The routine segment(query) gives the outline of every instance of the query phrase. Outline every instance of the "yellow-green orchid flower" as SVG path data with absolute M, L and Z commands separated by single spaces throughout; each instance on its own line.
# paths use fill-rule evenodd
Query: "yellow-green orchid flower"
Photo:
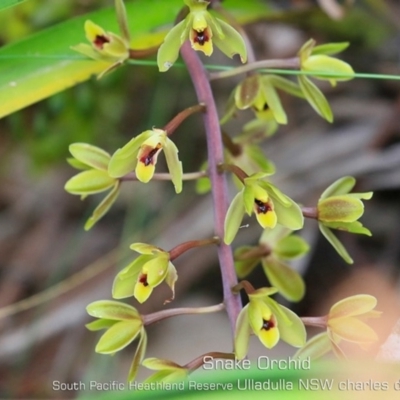
M 213 43 L 225 54 L 230 58 L 239 53 L 242 63 L 246 62 L 247 58 L 247 53 L 245 43 L 243 39 L 239 33 L 227 23 L 220 19 L 212 16 L 207 10 L 210 1 L 200 0 L 184 0 L 190 11 L 185 19 L 172 28 L 165 38 L 163 43 L 159 49 L 157 60 L 160 72 L 165 72 L 171 67 L 178 57 L 180 47 L 185 41 L 189 39 L 193 49 L 197 51 L 202 51 L 205 55 L 210 56 L 213 52 Z
M 160 284 L 165 280 L 174 294 L 174 286 L 177 279 L 177 275 L 175 267 L 170 261 L 170 253 L 149 244 L 139 243 L 134 243 L 129 247 L 133 250 L 141 254 L 141 255 L 119 273 L 114 280 L 113 291 L 113 297 L 119 299 L 133 296 L 141 303 L 145 302 L 150 296 L 154 288 Z
M 117 177 L 121 177 L 134 170 L 139 181 L 146 183 L 150 181 L 154 174 L 156 162 L 159 154 L 163 149 L 165 155 L 168 168 L 170 172 L 172 181 L 175 187 L 175 192 L 180 193 L 182 189 L 182 165 L 178 157 L 178 150 L 176 146 L 168 136 L 166 131 L 159 129 L 153 128 L 142 133 L 134 138 L 123 147 L 115 152 L 110 161 L 109 170 L 110 176 Z
M 244 179 L 243 189 L 235 196 L 228 210 L 225 220 L 225 235 L 224 240 L 226 244 L 230 244 L 234 239 L 239 228 L 245 213 L 249 215 L 255 212 L 257 220 L 262 228 L 274 228 L 278 223 L 293 230 L 297 230 L 302 228 L 304 219 L 301 210 L 297 204 L 278 189 L 270 183 L 262 180 L 267 174 L 263 173 L 256 173 Z
M 245 306 L 239 314 L 236 324 L 235 341 L 235 353 L 237 358 L 242 359 L 247 355 L 250 334 L 254 333 L 265 347 L 271 349 L 278 343 L 280 339 L 295 347 L 301 347 L 305 344 L 306 338 L 306 333 L 304 325 L 300 318 L 294 313 L 274 300 L 269 297 L 278 291 L 275 287 L 257 289 L 249 295 L 249 303 Z

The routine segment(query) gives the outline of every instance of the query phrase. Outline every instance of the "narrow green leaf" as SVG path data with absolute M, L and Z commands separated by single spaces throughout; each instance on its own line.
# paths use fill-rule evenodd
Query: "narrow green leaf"
M 97 344 L 95 350 L 97 353 L 106 354 L 112 354 L 124 348 L 132 342 L 138 335 L 141 329 L 142 325 L 142 321 L 138 320 L 132 320 L 128 321 L 122 321 L 115 324 L 104 333 Z
M 328 227 L 321 223 L 319 223 L 319 227 L 321 232 L 328 241 L 343 259 L 349 264 L 353 264 L 353 260 L 352 259 L 343 245 L 339 240 L 332 232 Z
M 73 157 L 79 161 L 95 169 L 107 171 L 109 162 L 111 158 L 110 154 L 98 147 L 85 143 L 74 143 L 69 146 L 69 150 Z
M 116 181 L 114 178 L 110 177 L 106 171 L 94 170 L 87 170 L 89 171 L 84 171 L 74 176 L 66 183 L 65 188 L 66 191 L 72 194 L 85 195 L 93 194 L 102 192 L 107 190 L 115 185 Z
M 88 314 L 94 317 L 99 318 L 114 320 L 129 320 L 127 321 L 137 320 L 141 321 L 140 316 L 137 310 L 133 307 L 127 304 L 120 302 L 109 300 L 103 300 L 99 301 L 96 301 L 90 304 L 86 308 Z
M 315 84 L 312 83 L 306 76 L 300 75 L 298 79 L 300 87 L 309 103 L 319 115 L 325 119 L 329 122 L 333 122 L 333 116 L 332 111 L 328 102 L 325 97 Z
M 348 176 L 346 176 L 339 179 L 334 182 L 329 186 L 325 190 L 320 196 L 320 200 L 333 196 L 343 195 L 348 193 L 352 190 L 355 185 L 356 181 L 354 177 Z
M 93 212 L 92 216 L 89 218 L 85 224 L 84 229 L 87 231 L 91 229 L 109 210 L 115 202 L 119 195 L 120 190 L 119 189 L 119 182 L 117 182 L 114 187 L 109 193 L 96 208 Z

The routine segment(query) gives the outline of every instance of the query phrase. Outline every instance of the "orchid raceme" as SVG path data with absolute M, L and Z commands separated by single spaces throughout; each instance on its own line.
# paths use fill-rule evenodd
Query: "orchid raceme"
M 141 303 L 145 302 L 149 297 L 155 287 L 165 281 L 171 289 L 174 297 L 174 286 L 177 279 L 177 275 L 175 267 L 170 261 L 170 253 L 151 245 L 142 243 L 134 243 L 129 247 L 133 250 L 141 254 L 141 255 L 119 273 L 114 280 L 113 289 L 113 298 L 119 299 L 133 296 Z
M 80 195 L 82 199 L 90 195 L 110 190 L 108 194 L 96 208 L 91 216 L 87 221 L 85 225 L 85 230 L 89 230 L 94 224 L 106 214 L 118 197 L 120 190 L 120 180 L 110 176 L 108 172 L 108 167 L 111 157 L 107 152 L 100 148 L 84 143 L 75 143 L 70 145 L 69 150 L 73 157 L 68 159 L 68 162 L 75 168 L 83 171 L 69 179 L 65 185 L 65 190 L 72 194 Z
M 299 207 L 295 202 L 285 195 L 271 183 L 261 180 L 268 174 L 262 173 L 257 173 L 243 179 L 243 188 L 234 198 L 228 210 L 225 220 L 225 233 L 224 240 L 226 244 L 230 244 L 234 239 L 239 228 L 245 213 L 250 215 L 254 212 L 258 221 L 262 228 L 268 228 L 273 229 L 278 223 L 293 230 L 301 229 L 304 221 L 302 213 Z
M 288 260 L 294 259 L 302 256 L 309 251 L 309 246 L 300 236 L 292 234 L 292 231 L 279 225 L 274 230 L 264 230 L 259 242 L 259 246 L 244 246 L 240 247 L 235 250 L 235 266 L 239 278 L 243 278 L 250 274 L 257 265 L 261 263 L 264 271 L 271 284 L 278 289 L 281 295 L 291 301 L 299 301 L 304 296 L 305 290 L 305 285 L 301 275 L 287 264 Z
M 178 149 L 164 130 L 153 128 L 152 130 L 148 130 L 140 134 L 114 153 L 110 161 L 108 170 L 111 176 L 116 177 L 122 177 L 135 169 L 137 179 L 145 183 L 149 182 L 153 177 L 159 153 L 163 150 L 166 158 L 167 166 L 170 172 L 172 181 L 174 185 L 176 193 L 180 193 L 182 189 L 182 176 L 183 174 L 182 165 L 178 157 Z
M 88 314 L 99 319 L 86 325 L 87 328 L 92 331 L 107 329 L 97 343 L 95 351 L 102 354 L 108 354 L 112 355 L 123 349 L 136 339 L 140 338 L 131 366 L 128 379 L 130 381 L 134 379 L 139 366 L 143 360 L 147 344 L 147 337 L 142 318 L 136 309 L 130 305 L 115 301 L 105 300 L 90 303 L 87 307 Z
M 278 291 L 275 287 L 259 289 L 248 295 L 249 299 L 249 303 L 243 308 L 238 317 L 236 325 L 235 342 L 235 354 L 238 359 L 242 359 L 247 355 L 250 335 L 252 331 L 259 339 L 264 346 L 270 349 L 274 347 L 280 339 L 295 347 L 300 347 L 304 345 L 306 340 L 306 333 L 304 325 L 299 317 L 291 311 L 269 297 Z
M 245 42 L 239 33 L 227 23 L 222 20 L 211 15 L 207 10 L 210 1 L 200 0 L 184 0 L 186 5 L 189 7 L 189 12 L 185 19 L 172 28 L 165 38 L 158 52 L 157 62 L 160 71 L 165 72 L 172 66 L 178 57 L 180 48 L 185 41 L 189 39 L 193 49 L 197 51 L 202 51 L 205 55 L 210 56 L 213 52 L 213 44 L 215 44 L 223 53 L 232 58 L 235 54 L 239 54 L 242 62 L 246 62 L 247 58 L 247 54 Z
M 356 181 L 353 177 L 348 176 L 339 179 L 329 186 L 322 194 L 318 202 L 317 211 L 320 231 L 344 260 L 348 263 L 353 263 L 352 259 L 342 244 L 332 232 L 331 229 L 343 230 L 352 233 L 363 234 L 371 237 L 371 232 L 361 224 L 358 220 L 364 213 L 364 205 L 362 201 L 372 199 L 373 192 L 357 193 L 349 193 L 355 185 Z
M 189 374 L 189 370 L 186 368 L 172 361 L 168 360 L 154 358 L 150 358 L 143 360 L 142 365 L 149 369 L 158 371 L 149 377 L 145 381 L 146 383 L 155 382 L 172 382 L 185 380 Z
M 365 323 L 366 320 L 379 317 L 381 313 L 375 310 L 377 303 L 376 298 L 370 295 L 363 294 L 356 295 L 343 299 L 332 306 L 326 318 L 327 324 L 327 330 L 311 339 L 297 354 L 298 358 L 310 357 L 315 359 L 331 351 L 339 358 L 346 358 L 345 352 L 342 348 L 342 342 L 347 342 L 356 344 L 363 349 L 368 349 L 374 342 L 378 341 L 378 337 L 376 333 L 370 326 Z

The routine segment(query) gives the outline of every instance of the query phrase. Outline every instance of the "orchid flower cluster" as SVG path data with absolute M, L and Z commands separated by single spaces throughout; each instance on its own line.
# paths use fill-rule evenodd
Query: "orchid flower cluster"
M 300 317 L 271 297 L 278 293 L 289 301 L 296 302 L 303 298 L 306 288 L 302 277 L 290 264 L 290 260 L 304 256 L 310 250 L 307 242 L 295 232 L 303 228 L 306 217 L 317 220 L 322 233 L 343 259 L 349 263 L 354 262 L 333 231 L 340 230 L 352 233 L 370 235 L 369 230 L 358 221 L 364 211 L 363 200 L 371 199 L 372 193 L 351 193 L 356 183 L 353 177 L 343 177 L 332 183 L 321 195 L 315 207 L 303 207 L 281 191 L 273 179 L 274 163 L 266 158 L 259 144 L 277 131 L 279 126 L 289 121 L 277 91 L 281 91 L 304 99 L 327 121 L 332 122 L 333 115 L 327 99 L 309 77 L 328 81 L 334 86 L 339 81 L 351 79 L 353 71 L 350 65 L 331 56 L 347 48 L 347 42 L 317 46 L 312 38 L 297 52 L 297 70 L 311 75 L 299 74 L 297 83 L 276 74 L 250 73 L 233 89 L 226 112 L 219 122 L 223 125 L 240 110 L 252 109 L 255 119 L 247 123 L 240 134 L 233 138 L 225 132 L 212 131 L 213 140 L 225 145 L 223 160 L 215 160 L 211 151 L 202 171 L 195 176 L 200 192 L 223 190 L 218 185 L 218 179 L 225 179 L 226 172 L 232 174 L 238 191 L 228 207 L 215 203 L 216 210 L 223 210 L 224 224 L 215 226 L 216 236 L 208 239 L 187 241 L 168 251 L 148 243 L 133 243 L 130 248 L 139 255 L 116 275 L 112 289 L 113 300 L 96 301 L 87 307 L 88 314 L 98 319 L 88 324 L 87 328 L 94 331 L 105 329 L 95 349 L 98 353 L 113 354 L 123 349 L 135 340 L 139 340 L 128 378 L 133 381 L 140 365 L 157 371 L 148 381 L 183 379 L 202 365 L 201 357 L 183 365 L 167 360 L 154 358 L 144 359 L 147 345 L 146 327 L 154 322 L 187 312 L 173 309 L 143 316 L 135 307 L 116 300 L 133 297 L 140 304 L 146 302 L 159 285 L 166 282 L 173 294 L 166 302 L 173 300 L 179 273 L 173 263 L 180 255 L 196 247 L 207 245 L 220 246 L 229 257 L 220 260 L 222 276 L 231 267 L 240 279 L 246 278 L 260 263 L 271 286 L 255 289 L 247 280 L 231 282 L 232 291 L 225 294 L 224 302 L 216 306 L 193 308 L 190 313 L 216 312 L 226 308 L 235 331 L 231 352 L 209 352 L 215 358 L 242 359 L 247 356 L 251 336 L 255 335 L 268 350 L 282 341 L 300 349 L 297 356 L 311 355 L 318 356 L 329 351 L 342 355 L 341 341 L 350 341 L 365 346 L 377 340 L 376 333 L 358 317 L 376 317 L 376 299 L 368 295 L 352 296 L 333 305 L 328 315 L 315 320 Z M 145 184 L 155 180 L 162 175 L 171 181 L 177 194 L 182 192 L 185 173 L 172 136 L 181 122 L 195 112 L 203 112 L 206 119 L 216 114 L 215 105 L 203 96 L 197 105 L 184 110 L 162 128 L 154 127 L 136 135 L 126 144 L 112 154 L 93 145 L 82 143 L 71 144 L 69 164 L 81 171 L 66 183 L 65 190 L 84 199 L 89 195 L 109 191 L 85 225 L 85 229 L 90 229 L 103 217 L 118 198 L 121 185 L 131 181 L 138 181 Z M 247 46 L 243 30 L 238 31 L 226 18 L 216 16 L 212 8 L 214 2 L 203 0 L 183 0 L 184 6 L 175 25 L 157 48 L 157 64 L 161 73 L 169 70 L 178 58 L 181 47 L 185 62 L 197 50 L 210 57 L 214 51 L 214 45 L 230 58 L 238 54 L 242 63 L 247 63 Z M 132 59 L 153 55 L 154 48 L 144 51 L 131 48 L 128 18 L 123 0 L 115 1 L 121 35 L 109 32 L 91 21 L 86 21 L 84 28 L 89 43 L 75 45 L 73 49 L 106 66 L 99 78 Z M 243 219 L 250 217 L 261 226 L 259 243 L 238 247 L 233 253 L 231 245 L 239 234 Z M 249 301 L 236 316 L 230 307 L 231 300 L 241 303 L 238 292 L 244 289 Z M 325 332 L 308 341 L 305 327 L 308 323 L 324 328 Z M 189 66 L 195 85 L 210 86 L 204 71 L 193 73 L 193 66 Z M 158 158 L 163 152 L 169 173 L 156 173 Z

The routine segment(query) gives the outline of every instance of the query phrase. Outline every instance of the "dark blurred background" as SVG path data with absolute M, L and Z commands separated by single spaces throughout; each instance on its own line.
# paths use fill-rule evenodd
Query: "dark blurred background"
M 83 325 L 90 320 L 85 311 L 86 304 L 96 300 L 111 298 L 111 285 L 116 272 L 136 256 L 128 245 L 141 240 L 169 250 L 182 241 L 212 236 L 212 206 L 210 197 L 196 195 L 194 182 L 185 183 L 183 193 L 177 196 L 169 182 L 126 183 L 118 200 L 109 213 L 89 232 L 83 232 L 83 225 L 102 196 L 82 200 L 63 191 L 64 184 L 75 172 L 66 162 L 69 143 L 88 142 L 112 152 L 139 133 L 154 126 L 162 128 L 178 111 L 197 102 L 186 70 L 176 67 L 166 74 L 159 74 L 156 67 L 130 66 L 119 69 L 98 82 L 94 79 L 0 120 L 0 398 L 73 398 L 79 394 L 74 391 L 53 392 L 52 382 L 125 381 L 135 344 L 113 357 L 93 353 L 99 334 L 88 332 Z M 332 126 L 316 115 L 306 102 L 282 95 L 289 123 L 264 145 L 265 153 L 278 167 L 273 181 L 287 194 L 305 205 L 314 205 L 322 190 L 339 177 L 349 175 L 357 177 L 357 191 L 375 191 L 373 199 L 367 202 L 363 222 L 373 233 L 372 238 L 338 234 L 356 262 L 350 266 L 345 264 L 319 233 L 315 223 L 307 221 L 302 234 L 312 246 L 311 254 L 292 265 L 303 273 L 307 284 L 307 296 L 298 304 L 290 306 L 302 316 L 325 314 L 335 301 L 352 294 L 367 293 L 377 296 L 384 318 L 374 325 L 384 341 L 399 315 L 400 209 L 400 84 L 397 80 L 355 79 L 332 88 L 326 84 L 321 85 L 333 109 L 335 120 Z M 292 57 L 311 36 L 319 43 L 348 41 L 352 44 L 340 57 L 349 62 L 357 72 L 391 74 L 400 73 L 400 5 L 397 1 L 367 0 L 354 2 L 340 19 L 319 7 L 318 2 L 306 0 L 264 1 L 271 14 L 246 27 L 259 59 Z M 172 359 L 182 364 L 207 351 L 231 351 L 231 335 L 225 314 L 179 317 L 150 326 L 147 356 Z M 163 306 L 163 302 L 170 294 L 164 286 L 158 287 L 149 302 L 139 308 L 141 312 L 148 313 L 166 307 L 211 305 L 222 301 L 221 284 L 215 249 L 202 248 L 187 253 L 176 261 L 179 276 L 176 299 L 171 305 Z M 113 4 L 106 0 L 32 0 L 0 13 L 0 41 L 3 45 L 23 38 L 33 32 L 75 16 Z M 199 116 L 192 116 L 173 134 L 186 172 L 197 171 L 206 158 L 204 134 Z M 240 77 L 212 83 L 221 115 L 230 92 Z M 241 231 L 234 245 L 257 243 L 261 231 L 252 219 L 249 228 Z M 281 345 L 269 353 L 253 340 L 250 355 L 271 354 L 278 357 L 294 350 Z M 266 279 L 259 270 L 250 277 L 257 287 L 267 284 Z M 226 64 L 231 62 L 216 52 L 208 62 Z M 227 132 L 233 136 L 239 133 L 239 122 L 227 124 Z M 251 113 L 242 112 L 240 122 L 251 119 Z M 156 170 L 165 171 L 162 155 Z M 378 344 L 369 354 L 378 351 Z

